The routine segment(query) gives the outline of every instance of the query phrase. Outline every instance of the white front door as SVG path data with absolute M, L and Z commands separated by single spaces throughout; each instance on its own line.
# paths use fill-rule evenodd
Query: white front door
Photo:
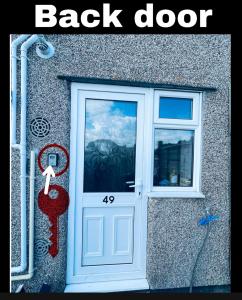
M 104 282 L 112 280 L 142 279 L 146 277 L 146 244 L 147 218 L 146 213 L 147 205 L 143 187 L 144 181 L 143 155 L 144 149 L 144 119 L 145 97 L 144 89 L 77 83 L 72 83 L 71 133 L 70 148 L 70 203 L 68 219 L 68 246 L 67 269 L 67 284 L 78 283 Z

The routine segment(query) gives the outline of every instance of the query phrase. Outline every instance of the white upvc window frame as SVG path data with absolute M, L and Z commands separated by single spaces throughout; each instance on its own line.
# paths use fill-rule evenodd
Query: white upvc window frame
M 153 197 L 174 197 L 197 198 L 204 198 L 204 196 L 201 192 L 200 188 L 201 172 L 201 122 L 202 92 L 179 91 L 175 90 L 153 90 L 153 105 L 149 112 L 149 119 L 152 124 L 149 129 L 150 133 L 150 142 L 149 140 L 150 150 L 148 156 L 148 165 L 149 175 L 147 179 L 148 183 L 148 196 Z M 193 185 L 190 187 L 163 187 L 153 186 L 154 158 L 154 136 L 156 128 L 167 129 L 194 130 L 194 143 L 193 166 Z M 160 97 L 183 98 L 192 99 L 192 119 L 177 119 L 159 118 L 159 107 Z

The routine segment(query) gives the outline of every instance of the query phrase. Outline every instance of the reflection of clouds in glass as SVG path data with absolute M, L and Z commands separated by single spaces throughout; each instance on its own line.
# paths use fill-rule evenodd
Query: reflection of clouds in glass
M 127 102 L 122 102 L 122 110 L 116 101 L 100 100 L 94 100 L 88 99 L 86 102 L 86 128 L 85 143 L 87 146 L 89 142 L 94 141 L 100 139 L 107 139 L 111 140 L 117 144 L 121 146 L 125 145 L 129 147 L 133 146 L 135 144 L 136 136 L 136 117 L 128 115 L 129 107 L 130 105 L 134 106 L 137 103 Z
M 169 143 L 176 144 L 180 141 L 189 141 L 193 135 L 194 131 L 192 130 L 183 130 L 165 129 L 155 129 L 155 148 L 158 148 L 158 142 L 162 140 L 163 144 L 167 144 Z

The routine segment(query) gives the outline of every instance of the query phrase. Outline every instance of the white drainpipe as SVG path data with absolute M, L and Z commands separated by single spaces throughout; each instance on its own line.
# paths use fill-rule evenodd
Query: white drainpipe
M 37 48 L 37 54 L 44 58 L 50 58 L 54 53 L 54 49 L 52 45 L 45 40 L 43 36 L 36 35 L 32 35 L 29 39 L 22 44 L 21 49 L 21 105 L 20 144 L 13 144 L 12 147 L 20 150 L 20 188 L 21 200 L 20 198 L 21 206 L 21 262 L 19 266 L 15 267 L 11 267 L 11 273 L 19 273 L 25 271 L 27 264 L 27 240 L 26 201 L 26 113 L 27 91 L 27 54 L 28 50 L 35 42 L 40 41 L 41 45 L 43 49 Z M 16 138 L 16 130 L 12 133 Z M 16 129 L 16 127 L 11 130 Z
M 11 276 L 11 280 L 13 281 L 26 280 L 32 278 L 32 277 L 34 273 L 34 196 L 35 176 L 35 151 L 31 151 L 30 164 L 30 174 L 29 178 L 30 182 L 30 192 L 29 213 L 29 256 L 28 273 L 23 275 Z

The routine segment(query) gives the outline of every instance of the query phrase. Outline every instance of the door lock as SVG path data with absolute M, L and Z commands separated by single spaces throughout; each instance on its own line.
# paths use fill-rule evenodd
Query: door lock
M 137 180 L 135 184 L 131 185 L 128 186 L 131 187 L 135 187 L 136 189 L 136 196 L 139 197 L 141 196 L 142 188 L 142 181 L 141 180 Z

